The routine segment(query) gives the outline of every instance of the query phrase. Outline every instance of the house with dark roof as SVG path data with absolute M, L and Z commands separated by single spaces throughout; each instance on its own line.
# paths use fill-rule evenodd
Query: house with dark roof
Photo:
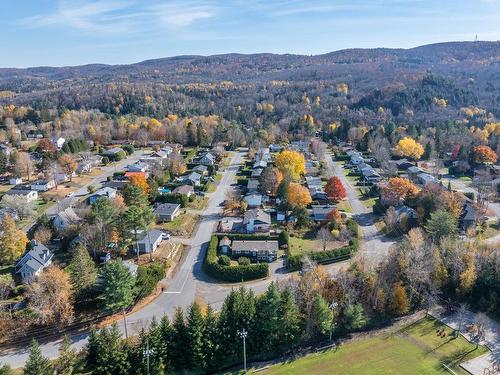
M 200 186 L 201 184 L 201 180 L 202 176 L 198 173 L 196 172 L 192 172 L 187 175 L 183 177 L 182 176 L 182 180 L 185 184 L 189 184 L 195 186 Z
M 243 224 L 246 229 L 247 233 L 262 232 L 269 232 L 271 224 L 271 218 L 270 214 L 263 210 L 258 208 L 246 211 L 244 215 Z
M 117 190 L 113 188 L 109 187 L 103 187 L 95 192 L 95 193 L 89 196 L 88 201 L 89 199 L 89 204 L 93 204 L 97 199 L 102 198 L 114 199 L 115 198 L 117 194 Z
M 24 254 L 22 258 L 16 263 L 15 268 L 15 272 L 20 274 L 23 282 L 28 283 L 33 280 L 37 276 L 46 268 L 52 264 L 53 253 L 45 246 L 33 240 L 30 245 L 30 250 Z
M 7 191 L 4 195 L 14 195 L 23 197 L 26 201 L 27 202 L 32 202 L 38 199 L 38 192 L 35 190 L 31 190 L 30 188 L 23 186 L 16 186 L 11 189 Z
M 258 192 L 259 187 L 260 183 L 258 179 L 249 179 L 247 185 L 247 192 L 250 193 L 254 193 Z
M 314 220 L 315 221 L 319 222 L 324 221 L 328 221 L 329 219 L 329 215 L 332 211 L 332 210 L 336 208 L 334 205 L 312 205 L 312 216 Z
M 155 229 L 151 229 L 144 234 L 141 239 L 137 241 L 134 251 L 141 253 L 151 253 L 155 251 L 162 242 L 163 234 L 162 230 Z
M 479 218 L 479 214 L 475 207 L 474 207 L 473 203 L 467 201 L 464 205 L 462 211 L 461 215 L 459 219 L 460 230 L 464 233 L 471 228 L 475 228 L 477 222 Z
M 249 205 L 247 206 L 252 208 L 259 207 L 262 205 L 263 197 L 261 194 L 257 193 L 250 193 L 245 196 L 244 199 L 247 203 Z
M 193 171 L 203 176 L 209 175 L 208 174 L 208 167 L 205 165 L 200 165 L 202 164 L 195 166 L 193 169 Z
M 169 222 L 173 220 L 180 215 L 180 210 L 181 206 L 177 203 L 161 203 L 156 205 L 153 211 L 156 216 L 158 222 Z
M 243 256 L 259 261 L 271 262 L 277 259 L 277 255 L 279 247 L 278 241 L 272 240 L 267 241 L 265 240 L 233 240 L 230 248 L 233 258 L 237 258 Z
M 54 179 L 40 179 L 30 184 L 31 191 L 32 190 L 34 190 L 44 192 L 48 191 L 54 188 L 55 188 L 56 183 L 55 183 Z
M 206 152 L 204 153 L 193 161 L 193 162 L 197 164 L 210 165 L 214 165 L 216 161 L 216 157 L 212 154 L 210 152 Z
M 72 207 L 69 207 L 64 210 L 58 213 L 53 219 L 52 224 L 55 230 L 62 231 L 67 229 L 72 226 L 80 224 L 83 220 L 77 215 Z

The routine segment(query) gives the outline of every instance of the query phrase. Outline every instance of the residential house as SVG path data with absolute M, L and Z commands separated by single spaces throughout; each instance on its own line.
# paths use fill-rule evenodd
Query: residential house
M 417 213 L 414 209 L 409 207 L 405 205 L 400 205 L 396 207 L 395 206 L 395 210 L 397 217 L 398 222 L 401 222 L 403 219 L 406 220 L 407 229 L 408 228 L 414 227 L 417 223 L 418 217 Z
M 12 148 L 7 145 L 8 144 L 0 143 L 0 152 L 4 153 L 7 157 L 10 156 L 11 152 L 12 152 Z
M 89 196 L 89 204 L 93 204 L 97 199 L 102 198 L 114 199 L 115 198 L 117 194 L 117 190 L 113 188 L 109 187 L 103 187 L 95 192 L 95 193 Z
M 258 192 L 260 183 L 259 180 L 255 179 L 249 179 L 247 185 L 247 192 L 250 193 L 254 193 Z
M 231 251 L 233 258 L 235 258 L 243 256 L 251 258 L 258 261 L 262 261 L 271 262 L 277 259 L 278 247 L 279 249 L 278 241 L 272 240 L 268 241 L 256 240 L 233 240 L 231 246 Z
M 132 177 L 141 177 L 145 179 L 147 179 L 149 175 L 149 173 L 147 172 L 143 172 L 137 171 L 139 172 L 133 172 L 129 171 L 125 173 L 124 176 L 126 179 L 130 179 Z
M 291 148 L 295 150 L 305 154 L 309 152 L 309 141 L 292 141 L 291 144 Z
M 259 208 L 246 211 L 244 215 L 243 224 L 245 228 L 248 233 L 261 232 L 269 232 L 271 224 L 271 218 L 270 214 L 263 210 Z
M 103 153 L 103 155 L 113 160 L 119 154 L 124 152 L 125 151 L 121 148 L 119 147 L 115 147 L 105 150 Z
M 266 167 L 268 162 L 269 163 L 272 159 L 269 148 L 265 148 L 263 147 L 258 149 L 255 156 L 255 162 L 258 163 L 262 161 L 266 163 Z M 265 167 L 265 166 L 263 167 L 264 169 Z
M 406 170 L 410 168 L 415 166 L 414 164 L 409 161 L 405 158 L 404 158 L 402 159 L 401 159 L 393 161 L 393 162 L 399 170 Z
M 251 174 L 251 178 L 258 178 L 262 175 L 263 169 L 259 168 L 257 169 L 253 169 Z
M 194 160 L 194 163 L 198 164 L 209 165 L 214 165 L 216 161 L 216 157 L 212 154 L 210 152 L 206 152 Z
M 172 151 L 171 147 L 169 150 L 171 150 L 169 152 L 161 150 L 157 151 L 154 151 L 148 155 L 142 158 L 141 157 L 141 161 L 147 162 L 152 163 L 150 162 L 156 163 L 162 166 L 164 166 L 167 160 L 169 155 Z
M 182 181 L 186 184 L 189 184 L 195 186 L 200 186 L 201 184 L 201 175 L 195 172 L 191 172 L 191 173 L 183 177 Z
M 272 153 L 277 153 L 282 151 L 284 146 L 275 144 L 270 144 L 269 147 L 269 151 Z
M 127 166 L 126 168 L 128 172 L 147 172 L 150 168 L 149 164 L 148 164 L 144 162 L 137 162 L 139 163 L 132 164 Z
M 194 189 L 192 185 L 183 185 L 176 187 L 172 192 L 173 194 L 177 194 L 186 195 L 189 197 L 194 194 Z
M 59 183 L 63 183 L 67 182 L 72 178 L 77 176 L 78 175 L 74 172 L 73 172 L 70 174 L 65 173 L 61 172 L 58 172 L 54 174 L 54 178 L 55 182 Z
M 54 188 L 56 184 L 54 179 L 42 179 L 34 182 L 30 184 L 30 188 L 37 191 L 44 192 L 48 191 Z
M 429 184 L 439 184 L 439 180 L 438 180 L 433 176 L 427 173 L 421 173 L 417 175 L 417 182 L 425 186 Z
M 260 207 L 262 205 L 263 197 L 261 194 L 255 193 L 250 193 L 245 196 L 244 199 L 247 203 L 250 208 Z
M 72 207 L 69 207 L 64 210 L 58 213 L 53 219 L 52 224 L 55 230 L 62 231 L 69 229 L 72 226 L 77 225 L 83 221 L 76 213 Z
M 161 243 L 162 241 L 163 232 L 157 229 L 151 229 L 143 235 L 143 237 L 139 240 L 137 242 L 135 250 L 141 253 L 150 253 L 155 251 Z
M 424 173 L 424 171 L 420 168 L 416 166 L 412 166 L 407 169 L 408 177 L 411 181 L 416 182 L 417 180 L 417 176 L 422 173 Z
M 28 283 L 32 281 L 46 268 L 51 265 L 53 256 L 52 252 L 45 246 L 33 240 L 30 245 L 30 250 L 24 254 L 22 258 L 16 263 L 15 268 L 15 272 L 20 274 L 22 279 L 23 283 Z
M 23 197 L 26 199 L 26 202 L 32 202 L 38 199 L 38 193 L 36 190 L 32 190 L 28 188 L 21 186 L 14 186 L 13 188 L 7 191 L 4 195 L 15 195 Z
M 259 168 L 263 169 L 267 167 L 268 162 L 265 160 L 261 160 L 259 161 L 255 161 L 255 163 L 253 165 L 253 169 L 257 169 Z
M 205 165 L 200 165 L 202 164 L 195 166 L 193 169 L 193 171 L 203 176 L 207 176 L 208 174 L 208 167 Z
M 472 202 L 467 201 L 464 205 L 462 211 L 461 215 L 459 219 L 460 230 L 464 233 L 472 227 L 474 229 L 479 218 L 479 214 Z
M 231 249 L 231 240 L 226 236 L 224 236 L 219 242 L 219 252 L 225 255 L 229 254 L 229 253 Z
M 180 215 L 180 210 L 181 206 L 177 203 L 161 203 L 156 205 L 154 209 L 154 213 L 156 216 L 158 222 L 169 222 L 173 220 Z
M 235 232 L 240 232 L 242 228 L 243 221 L 241 218 L 235 217 L 225 217 L 219 221 L 217 231 L 222 233 Z
M 9 179 L 9 184 L 12 185 L 18 185 L 22 183 L 22 178 L 20 177 L 13 177 Z
M 19 220 L 19 217 L 17 212 L 15 209 L 7 207 L 3 207 L 5 208 L 0 208 L 0 222 L 2 221 L 5 215 L 8 215 L 15 220 Z
M 312 214 L 314 221 L 318 222 L 330 220 L 329 215 L 332 211 L 332 210 L 336 208 L 334 205 L 312 205 Z
M 59 149 L 61 149 L 63 146 L 65 142 L 65 139 L 62 137 L 57 137 L 52 139 L 52 143 Z

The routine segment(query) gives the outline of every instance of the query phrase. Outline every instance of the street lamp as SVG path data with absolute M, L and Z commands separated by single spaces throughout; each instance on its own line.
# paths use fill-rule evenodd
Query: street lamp
M 149 338 L 147 341 L 147 345 L 146 350 L 143 350 L 143 355 L 146 359 L 147 365 L 147 374 L 149 375 L 150 373 L 149 369 L 150 367 L 150 361 L 149 359 L 152 354 L 154 354 L 154 349 L 150 349 L 149 344 Z
M 332 341 L 332 337 L 334 322 L 334 317 L 333 313 L 334 309 L 338 306 L 338 303 L 334 301 L 329 305 L 329 307 L 332 312 L 332 320 L 330 328 L 330 332 L 329 339 L 330 343 Z
M 247 332 L 244 328 L 240 331 L 239 329 L 237 332 L 240 338 L 242 338 L 243 342 L 243 346 L 244 364 L 244 369 L 245 373 L 247 371 L 246 358 L 246 339 L 248 335 L 248 330 Z

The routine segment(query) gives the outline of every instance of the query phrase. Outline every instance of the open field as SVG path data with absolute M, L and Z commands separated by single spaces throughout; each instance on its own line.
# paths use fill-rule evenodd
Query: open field
M 486 347 L 477 348 L 462 337 L 454 338 L 450 335 L 453 330 L 430 317 L 428 317 L 391 334 L 383 334 L 369 338 L 352 341 L 342 345 L 336 349 L 306 356 L 296 360 L 275 365 L 261 372 L 266 375 L 297 374 L 332 374 L 355 375 L 359 374 L 370 375 L 401 374 L 422 374 L 431 375 L 448 373 L 441 364 L 445 363 L 458 374 L 466 374 L 457 365 L 462 362 L 488 352 Z M 435 333 L 439 329 L 444 329 L 448 336 L 442 338 Z
M 314 239 L 302 238 L 294 236 L 294 237 L 290 236 L 289 241 L 289 247 L 291 255 L 296 255 L 304 253 L 314 252 L 323 250 L 323 246 L 322 241 Z M 336 241 L 329 241 L 326 246 L 326 250 L 330 250 L 344 246 L 346 244 Z
M 340 211 L 348 213 L 352 213 L 352 208 L 348 200 L 347 199 L 341 201 L 336 204 L 337 209 Z

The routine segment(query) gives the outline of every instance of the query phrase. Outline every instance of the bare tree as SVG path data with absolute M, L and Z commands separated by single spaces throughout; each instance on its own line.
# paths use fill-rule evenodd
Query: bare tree
M 25 152 L 19 152 L 15 163 L 14 169 L 17 175 L 21 176 L 26 176 L 28 181 L 30 181 L 30 178 L 34 170 L 33 162 L 32 161 L 29 154 Z
M 31 217 L 35 216 L 36 212 L 33 202 L 27 202 L 23 196 L 19 195 L 5 195 L 2 199 L 1 204 L 0 202 L 1 207 L 13 210 L 21 220 Z
M 329 242 L 333 240 L 333 236 L 331 232 L 326 227 L 322 227 L 318 230 L 316 238 L 320 241 L 322 245 L 323 251 L 326 251 L 326 248 Z

